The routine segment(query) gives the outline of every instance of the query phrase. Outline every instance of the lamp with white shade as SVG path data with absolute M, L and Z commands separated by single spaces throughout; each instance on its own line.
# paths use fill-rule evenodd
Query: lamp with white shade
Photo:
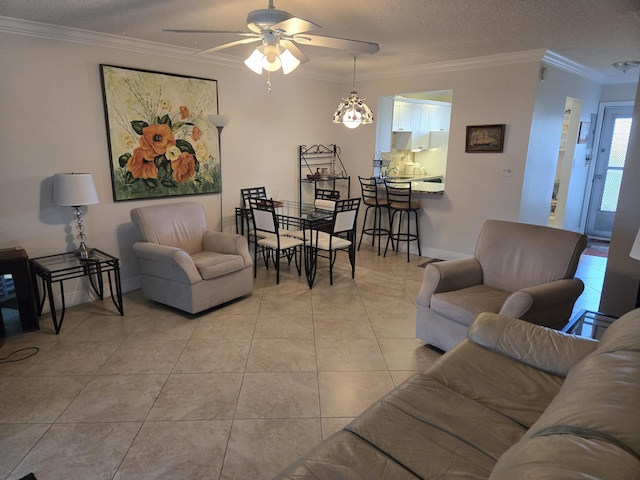
M 91 173 L 62 173 L 58 174 L 54 174 L 53 185 L 53 203 L 56 205 L 73 207 L 79 233 L 77 237 L 80 241 L 80 246 L 74 253 L 79 258 L 85 260 L 92 256 L 92 251 L 85 245 L 86 237 L 82 217 L 81 207 L 85 205 L 95 204 L 99 203 L 99 201 Z

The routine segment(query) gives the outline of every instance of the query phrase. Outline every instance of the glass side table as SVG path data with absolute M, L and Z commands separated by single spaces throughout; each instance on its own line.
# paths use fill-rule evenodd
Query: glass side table
M 562 330 L 562 332 L 581 336 L 594 339 L 600 339 L 605 329 L 613 323 L 618 317 L 613 316 L 598 312 L 586 310 L 581 310 L 573 317 L 570 320 Z
M 123 314 L 123 307 L 119 263 L 119 259 L 97 249 L 93 249 L 91 258 L 82 260 L 75 256 L 73 252 L 35 258 L 30 260 L 32 273 L 38 301 L 38 316 L 42 313 L 45 300 L 48 295 L 50 308 L 56 334 L 59 333 L 65 315 L 64 280 L 82 277 L 88 277 L 92 288 L 102 301 L 104 297 L 104 290 L 103 273 L 107 274 L 112 301 L 122 316 Z M 52 285 L 59 282 L 61 298 L 61 309 L 59 321 L 57 317 Z M 43 293 L 41 299 L 38 290 L 37 276 L 41 278 Z M 115 296 L 114 293 L 114 286 L 115 282 Z

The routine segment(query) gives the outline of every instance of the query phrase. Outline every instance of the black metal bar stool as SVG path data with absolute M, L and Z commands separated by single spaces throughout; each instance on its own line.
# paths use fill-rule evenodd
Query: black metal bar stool
M 366 206 L 365 214 L 361 236 L 359 242 L 358 249 L 359 251 L 364 234 L 372 236 L 372 246 L 374 246 L 376 237 L 378 238 L 378 256 L 381 252 L 381 242 L 380 238 L 385 235 L 389 236 L 390 230 L 382 227 L 382 208 L 386 209 L 389 220 L 389 225 L 391 225 L 388 201 L 384 193 L 378 188 L 377 179 L 373 177 L 368 178 L 358 177 L 361 185 L 363 202 Z M 372 207 L 374 211 L 373 227 L 367 228 L 367 214 Z
M 389 208 L 392 213 L 391 215 L 390 228 L 391 232 L 388 237 L 387 244 L 385 248 L 384 257 L 386 254 L 390 240 L 393 248 L 393 241 L 397 241 L 396 251 L 398 251 L 399 241 L 407 241 L 407 261 L 410 262 L 410 241 L 416 241 L 418 246 L 418 254 L 421 256 L 418 212 L 420 208 L 420 204 L 418 200 L 412 200 L 411 182 L 394 182 L 385 180 L 385 183 Z M 415 234 L 411 233 L 411 213 L 415 214 Z M 398 227 L 395 232 L 393 228 L 396 213 L 400 213 Z M 403 214 L 406 214 L 407 219 L 406 224 L 406 231 L 402 232 L 402 224 Z

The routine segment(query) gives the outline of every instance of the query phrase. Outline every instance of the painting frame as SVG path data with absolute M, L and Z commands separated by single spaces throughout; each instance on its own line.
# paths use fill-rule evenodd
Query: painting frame
M 492 125 L 481 125 L 467 126 L 466 131 L 465 152 L 470 153 L 499 153 L 503 152 L 504 146 L 505 130 L 506 124 L 494 124 Z
M 218 113 L 218 88 L 216 80 L 112 65 L 100 64 L 100 69 L 112 184 L 114 202 L 190 195 L 217 194 L 222 192 L 219 130 L 208 121 L 208 115 Z

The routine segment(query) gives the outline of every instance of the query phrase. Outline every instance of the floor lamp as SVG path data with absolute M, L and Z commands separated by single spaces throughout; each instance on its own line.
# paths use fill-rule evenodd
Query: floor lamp
M 220 160 L 221 158 L 221 134 L 223 129 L 230 121 L 230 117 L 227 115 L 213 114 L 209 114 L 208 118 L 211 124 L 212 124 L 216 127 L 218 131 L 219 141 L 218 145 L 219 149 L 219 154 Z M 223 232 L 223 219 L 222 196 L 222 185 L 220 181 L 220 231 Z M 222 179 L 221 170 L 221 160 L 220 161 L 220 179 Z
M 637 260 L 640 260 L 640 229 L 639 229 L 634 242 L 631 249 L 629 256 Z M 640 308 L 640 286 L 639 284 L 638 292 L 636 300 L 636 308 Z

